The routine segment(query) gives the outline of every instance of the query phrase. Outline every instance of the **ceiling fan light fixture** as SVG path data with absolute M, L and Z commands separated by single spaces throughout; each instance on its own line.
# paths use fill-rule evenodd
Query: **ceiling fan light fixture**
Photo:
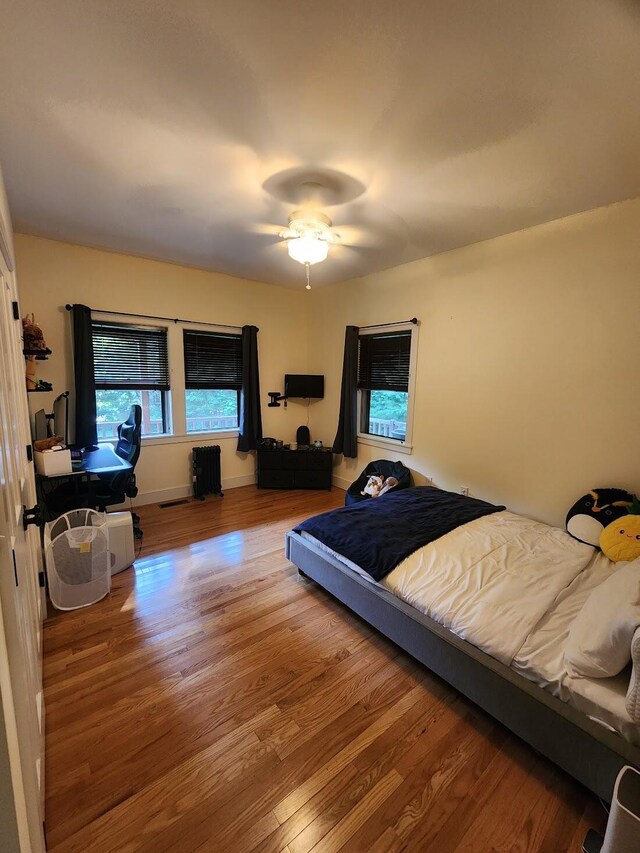
M 287 246 L 289 256 L 300 263 L 306 265 L 312 265 L 324 261 L 328 255 L 328 245 L 326 241 L 317 237 L 312 234 L 303 235 L 289 240 Z

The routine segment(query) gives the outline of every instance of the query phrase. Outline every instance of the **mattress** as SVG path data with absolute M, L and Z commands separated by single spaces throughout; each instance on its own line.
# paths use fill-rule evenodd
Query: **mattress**
M 571 538 L 565 532 L 505 511 L 464 525 L 414 553 L 394 569 L 379 585 L 502 662 L 526 678 L 607 728 L 617 732 L 634 745 L 640 746 L 640 727 L 631 720 L 624 707 L 630 672 L 606 679 L 573 678 L 567 673 L 563 660 L 570 626 L 591 592 L 611 574 L 615 567 L 602 553 Z M 366 572 L 303 531 L 302 536 L 371 583 L 377 584 Z

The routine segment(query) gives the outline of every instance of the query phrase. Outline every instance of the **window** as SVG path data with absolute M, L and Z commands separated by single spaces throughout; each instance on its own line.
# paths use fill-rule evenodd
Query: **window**
M 170 387 L 170 378 L 168 362 L 167 330 L 163 328 L 141 327 L 105 322 L 93 322 L 92 329 L 96 394 L 98 440 L 117 438 L 117 427 L 127 418 L 131 404 L 139 404 L 142 408 L 142 436 L 166 434 L 169 430 L 167 411 L 167 393 Z
M 410 383 L 413 327 L 380 333 L 364 333 L 359 336 L 358 387 L 360 394 L 360 433 L 397 441 L 403 443 L 407 441 L 410 412 Z
M 183 334 L 185 370 L 186 433 L 205 431 L 238 430 L 239 398 L 242 381 L 242 349 L 241 336 L 221 333 L 206 332 L 184 329 Z

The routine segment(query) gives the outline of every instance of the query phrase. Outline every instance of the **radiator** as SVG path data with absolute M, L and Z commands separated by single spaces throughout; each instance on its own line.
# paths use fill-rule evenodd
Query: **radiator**
M 206 494 L 216 494 L 223 496 L 221 481 L 221 450 L 219 445 L 199 447 L 192 447 L 194 496 L 203 501 Z

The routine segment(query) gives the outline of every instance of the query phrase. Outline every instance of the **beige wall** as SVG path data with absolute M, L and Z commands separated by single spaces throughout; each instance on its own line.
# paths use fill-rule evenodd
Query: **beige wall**
M 324 372 L 327 396 L 310 407 L 311 436 L 330 444 L 336 429 L 345 325 L 403 320 L 415 315 L 421 320 L 412 456 L 361 445 L 358 460 L 337 460 L 337 482 L 344 486 L 371 458 L 401 458 L 416 474 L 417 483 L 429 475 L 437 485 L 457 491 L 464 484 L 477 496 L 505 503 L 511 508 L 560 525 L 573 499 L 592 486 L 618 485 L 640 491 L 639 425 L 640 305 L 640 198 L 568 218 L 334 286 L 314 289 L 310 294 L 156 262 L 18 235 L 15 242 L 23 311 L 35 310 L 55 354 L 40 375 L 53 381 L 56 390 L 71 387 L 67 302 L 84 302 L 91 306 L 259 326 L 264 432 L 290 441 L 307 414 L 300 404 L 268 410 L 266 391 L 281 390 L 284 372 Z M 184 444 L 144 447 L 138 480 L 143 494 L 171 496 L 188 488 L 190 438 Z M 227 486 L 251 481 L 254 458 L 235 453 L 235 439 L 223 439 L 223 475 Z
M 100 308 L 239 325 L 254 324 L 259 327 L 259 347 L 264 433 L 288 439 L 295 439 L 295 429 L 307 416 L 300 405 L 277 409 L 267 409 L 267 390 L 282 390 L 284 372 L 305 372 L 307 368 L 307 294 L 219 274 L 17 234 L 15 238 L 16 261 L 22 313 L 34 311 L 53 353 L 50 360 L 42 365 L 37 376 L 53 382 L 54 394 L 29 395 L 31 408 L 49 407 L 56 393 L 74 387 L 70 346 L 70 317 L 63 304 L 77 302 Z M 240 454 L 235 451 L 236 438 L 208 439 L 199 440 L 189 436 L 183 443 L 144 444 L 137 471 L 141 500 L 171 498 L 188 492 L 190 481 L 189 455 L 192 445 L 221 443 L 223 486 L 229 487 L 254 481 L 254 454 Z M 172 382 L 178 387 L 183 380 L 181 359 L 174 356 L 180 353 L 181 327 L 171 323 L 169 336 Z M 175 393 L 173 399 L 176 406 L 183 404 L 182 395 Z
M 617 485 L 640 491 L 640 198 L 593 211 L 312 292 L 310 370 L 326 373 L 326 398 L 314 409 L 314 427 L 332 439 L 337 419 L 344 327 L 348 324 L 362 325 L 417 317 L 421 320 L 412 456 L 361 446 L 358 460 L 341 461 L 335 472 L 346 483 L 372 458 L 399 458 L 419 475 L 429 475 L 437 485 L 453 490 L 469 485 L 472 494 L 560 525 L 574 499 L 593 486 Z

